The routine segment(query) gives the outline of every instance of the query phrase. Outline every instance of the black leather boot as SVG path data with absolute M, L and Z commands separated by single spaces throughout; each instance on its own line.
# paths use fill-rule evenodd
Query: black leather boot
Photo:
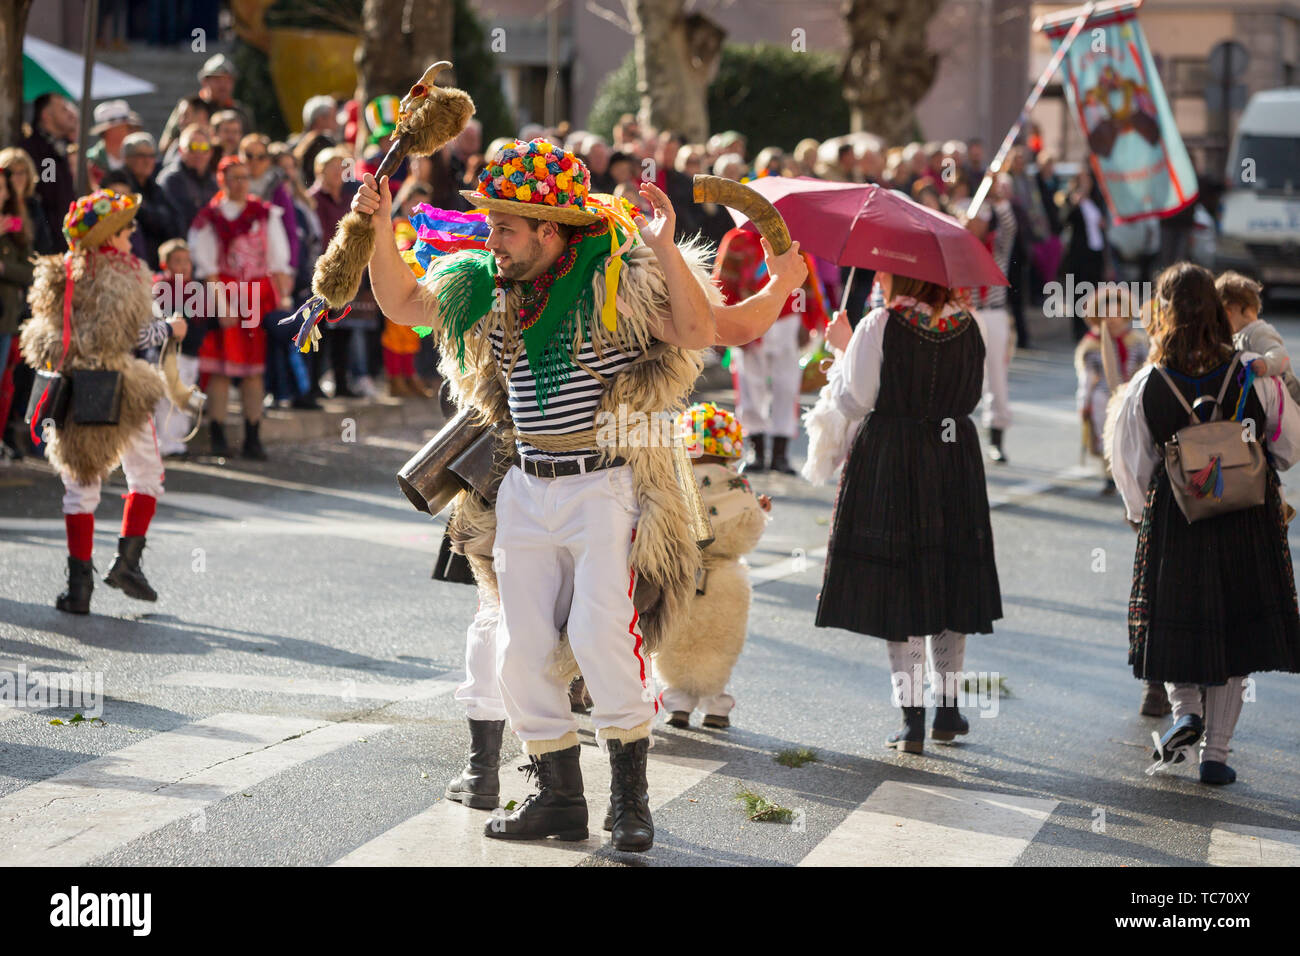
M 89 613 L 90 600 L 94 587 L 94 574 L 95 570 L 91 561 L 78 559 L 69 556 L 67 560 L 67 589 L 56 598 L 56 608 L 64 612 L 84 615 Z
M 142 571 L 141 558 L 146 541 L 145 536 L 119 537 L 117 553 L 109 570 L 104 579 L 104 583 L 123 591 L 127 596 L 138 600 L 157 601 L 157 593 L 149 584 Z
M 969 733 L 969 722 L 960 713 L 955 705 L 950 706 L 941 704 L 936 707 L 934 720 L 931 729 L 931 739 L 938 741 L 953 741 L 957 736 Z
M 903 720 L 902 728 L 887 739 L 887 747 L 908 753 L 919 754 L 923 752 L 925 733 L 925 707 L 901 707 Z
M 467 765 L 458 777 L 451 781 L 445 791 L 446 798 L 460 802 L 467 807 L 478 809 L 493 809 L 498 806 L 500 793 L 499 776 L 500 754 L 505 721 L 474 720 L 469 718 L 470 744 Z
M 267 455 L 260 440 L 260 423 L 253 423 L 245 420 L 244 441 L 242 457 L 249 459 L 261 461 L 267 460 Z
M 608 741 L 611 769 L 611 815 L 612 845 L 619 851 L 642 852 L 652 847 L 654 832 L 648 800 L 648 785 L 646 775 L 649 739 L 643 738 L 632 742 Z
M 230 451 L 222 423 L 210 420 L 209 425 L 210 452 L 213 457 L 229 457 Z
M 1005 464 L 1009 461 L 1003 448 L 1003 429 L 991 428 L 989 434 L 989 443 L 990 445 L 988 453 L 990 459 L 995 462 Z
M 524 840 L 541 839 L 552 836 L 565 841 L 578 841 L 587 839 L 588 810 L 583 792 L 579 745 L 530 758 L 530 764 L 522 768 L 526 773 L 537 777 L 538 793 L 530 795 L 517 809 L 507 816 L 497 814 L 484 826 L 484 836 L 497 839 Z
M 761 434 L 750 435 L 751 454 L 741 468 L 741 472 L 746 474 L 763 472 L 768 469 L 765 463 L 766 449 L 765 435 Z
M 773 442 L 772 455 L 769 470 L 783 474 L 792 475 L 796 474 L 796 470 L 790 465 L 787 458 L 788 438 L 784 436 L 775 436 Z
M 1177 720 L 1161 739 L 1159 749 L 1153 751 L 1152 759 L 1164 763 L 1182 763 L 1185 756 L 1204 734 L 1204 723 L 1201 715 L 1194 714 L 1186 714 Z

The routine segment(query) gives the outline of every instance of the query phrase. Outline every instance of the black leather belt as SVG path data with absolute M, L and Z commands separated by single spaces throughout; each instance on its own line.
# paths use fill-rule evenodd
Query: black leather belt
M 566 460 L 549 460 L 522 456 L 519 463 L 524 473 L 543 478 L 555 478 L 583 474 L 626 464 L 626 459 L 621 457 L 606 459 L 597 454 L 578 459 Z

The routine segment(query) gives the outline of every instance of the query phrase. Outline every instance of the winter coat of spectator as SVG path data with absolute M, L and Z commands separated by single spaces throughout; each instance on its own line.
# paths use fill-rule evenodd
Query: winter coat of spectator
M 250 192 L 283 210 L 283 221 L 289 239 L 291 267 L 296 270 L 300 254 L 298 232 L 293 226 L 296 221 L 292 193 L 283 173 L 273 162 L 270 153 L 270 140 L 265 134 L 250 133 L 240 141 L 239 154 L 251 174 Z
M 158 251 L 160 245 L 170 239 L 179 237 L 188 229 L 188 223 L 182 225 L 166 194 L 157 181 L 157 151 L 153 138 L 147 131 L 130 134 L 123 142 L 123 155 L 126 167 L 123 174 L 131 191 L 139 194 L 142 200 L 136 218 L 146 254 L 142 257 L 149 265 L 150 269 L 155 271 L 159 268 Z
M 199 210 L 209 202 L 218 190 L 218 183 L 212 169 L 213 150 L 207 128 L 195 124 L 187 128 L 180 134 L 178 159 L 163 169 L 158 176 L 158 183 L 176 213 L 177 221 L 183 232 L 187 232 Z
M 37 177 L 35 167 L 29 155 L 17 146 L 0 150 L 0 169 L 9 175 L 11 188 L 22 200 L 24 213 L 30 230 L 33 250 L 38 255 L 54 254 L 57 250 L 36 194 Z
M 48 93 L 37 97 L 33 105 L 32 133 L 18 144 L 31 158 L 37 173 L 35 191 L 56 252 L 63 252 L 68 248 L 62 232 L 63 217 L 76 198 L 75 181 L 67 156 L 68 145 L 75 139 L 78 129 L 77 112 L 66 98 L 56 93 Z

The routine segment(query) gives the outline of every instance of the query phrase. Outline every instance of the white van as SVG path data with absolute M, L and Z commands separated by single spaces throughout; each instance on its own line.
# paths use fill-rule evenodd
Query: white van
M 1260 92 L 1251 97 L 1239 122 L 1225 178 L 1227 188 L 1222 203 L 1221 230 L 1215 260 L 1217 270 L 1232 269 L 1251 275 L 1263 283 L 1269 292 L 1281 287 L 1300 288 L 1300 87 Z

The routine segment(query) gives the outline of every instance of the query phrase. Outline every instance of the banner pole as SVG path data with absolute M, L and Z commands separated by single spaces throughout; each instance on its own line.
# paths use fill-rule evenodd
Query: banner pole
M 1057 48 L 1029 94 L 1015 122 L 1007 133 L 989 166 L 966 212 L 968 218 L 973 220 L 990 190 L 993 179 L 1000 171 L 1004 161 L 1034 107 L 1059 67 L 1070 47 L 1081 32 L 1095 10 L 1095 2 L 1088 2 L 1081 10 L 1062 42 Z

